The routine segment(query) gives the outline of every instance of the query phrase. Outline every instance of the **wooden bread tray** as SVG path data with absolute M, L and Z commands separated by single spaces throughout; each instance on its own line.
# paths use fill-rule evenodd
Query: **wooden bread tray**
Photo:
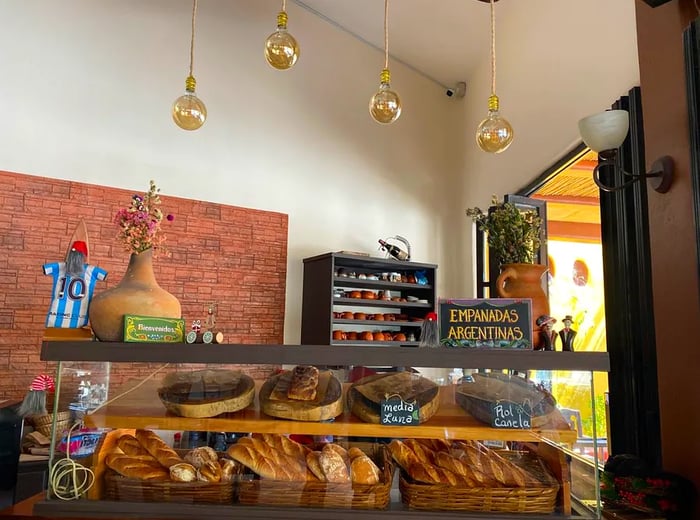
M 553 512 L 557 504 L 557 498 L 560 486 L 556 479 L 547 471 L 540 461 L 535 459 L 526 466 L 528 470 L 536 474 L 542 483 L 542 487 L 520 487 L 516 488 L 496 487 L 473 487 L 451 486 L 447 484 L 431 484 L 417 483 L 402 471 L 399 482 L 399 486 L 402 502 L 411 510 L 422 510 L 461 511 L 500 513 L 533 513 L 548 514 Z
M 367 485 L 352 483 L 338 483 L 305 481 L 301 482 L 280 481 L 267 479 L 261 479 L 245 467 L 238 476 L 237 491 L 239 503 L 245 505 L 256 505 L 298 507 L 368 509 L 385 509 L 389 507 L 393 473 L 393 462 L 385 445 L 376 445 L 372 453 L 368 453 L 380 470 L 380 482 L 375 485 Z

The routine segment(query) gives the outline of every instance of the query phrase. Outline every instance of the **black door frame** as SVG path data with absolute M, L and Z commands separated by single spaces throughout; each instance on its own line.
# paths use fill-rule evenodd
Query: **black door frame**
M 656 468 L 662 467 L 655 334 L 652 289 L 652 277 L 646 183 L 638 182 L 621 191 L 612 193 L 601 192 L 600 200 L 602 245 L 605 292 L 606 336 L 611 369 L 609 374 L 610 406 L 609 442 L 610 454 L 627 453 L 637 455 Z M 638 175 L 646 170 L 640 87 L 636 87 L 612 106 L 630 112 L 630 131 L 618 154 L 617 166 Z M 565 167 L 576 161 L 588 149 L 582 143 L 517 193 L 529 196 Z M 619 169 L 607 168 L 600 174 L 606 184 L 621 184 L 623 175 Z

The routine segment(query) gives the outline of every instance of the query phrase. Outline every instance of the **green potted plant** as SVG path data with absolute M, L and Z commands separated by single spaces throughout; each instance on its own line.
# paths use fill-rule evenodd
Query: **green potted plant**
M 490 258 L 500 267 L 500 273 L 496 282 L 496 293 L 499 298 L 530 298 L 532 302 L 533 344 L 535 349 L 545 348 L 540 329 L 536 322 L 539 317 L 549 315 L 549 304 L 543 285 L 547 266 L 534 263 L 541 241 L 542 220 L 534 211 L 521 211 L 512 203 L 499 201 L 494 195 L 492 205 L 486 213 L 479 208 L 468 208 L 465 213 L 476 223 L 478 228 L 486 234 Z
M 490 255 L 495 259 L 498 265 L 522 263 L 530 264 L 534 263 L 535 255 L 540 245 L 540 237 L 542 226 L 542 222 L 539 216 L 533 211 L 522 211 L 513 204 L 506 202 L 500 202 L 495 195 L 492 199 L 492 205 L 486 213 L 477 207 L 467 209 L 466 213 L 487 236 L 487 241 Z

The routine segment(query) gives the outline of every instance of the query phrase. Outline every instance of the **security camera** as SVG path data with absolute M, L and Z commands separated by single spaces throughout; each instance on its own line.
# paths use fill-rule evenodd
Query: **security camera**
M 447 88 L 445 92 L 446 96 L 450 98 L 460 99 L 465 97 L 466 89 L 466 82 L 459 82 L 452 88 Z

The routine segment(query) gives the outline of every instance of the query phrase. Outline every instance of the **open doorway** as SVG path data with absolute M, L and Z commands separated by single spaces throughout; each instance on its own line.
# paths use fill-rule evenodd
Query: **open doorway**
M 601 234 L 600 192 L 592 178 L 592 173 L 597 164 L 597 154 L 580 147 L 551 169 L 543 182 L 527 194 L 531 198 L 547 201 L 546 220 L 548 263 L 549 267 L 548 280 L 550 314 L 556 321 L 554 329 L 558 331 L 564 327 L 564 320 L 570 320 L 570 327 L 576 331 L 573 350 L 583 352 L 607 352 L 603 256 Z M 586 457 L 594 458 L 594 431 L 598 440 L 598 461 L 606 461 L 608 454 L 607 406 L 608 386 L 607 372 L 594 373 L 594 397 L 593 402 L 588 391 L 590 374 L 586 372 L 555 371 L 547 374 L 538 374 L 541 383 L 550 386 L 565 417 L 578 434 L 578 441 L 573 448 Z

